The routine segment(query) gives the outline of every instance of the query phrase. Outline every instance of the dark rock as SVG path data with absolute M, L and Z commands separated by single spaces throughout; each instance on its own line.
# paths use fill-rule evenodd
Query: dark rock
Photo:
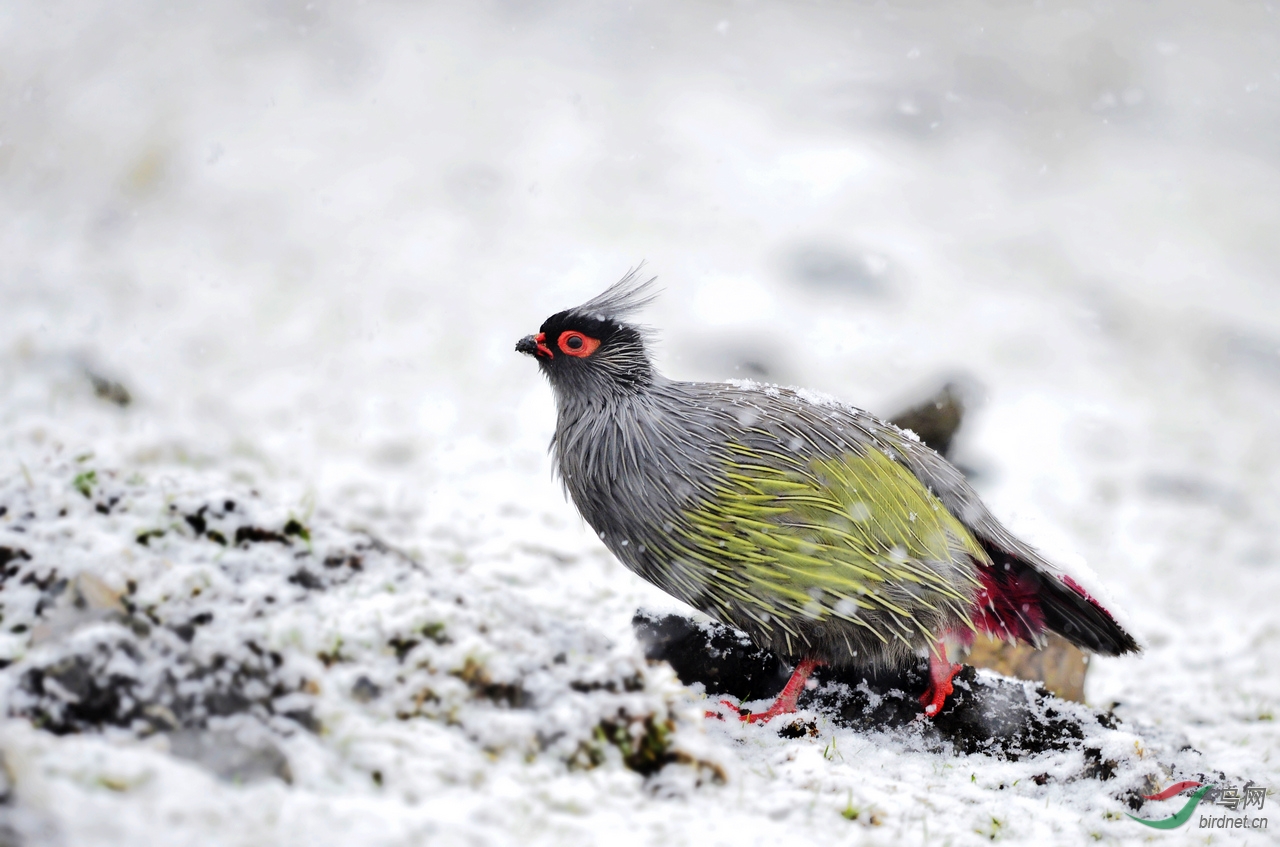
M 19 572 L 21 562 L 30 560 L 31 556 L 24 549 L 0 546 L 0 586 L 7 579 L 15 575 Z
M 325 584 L 319 577 L 304 568 L 299 570 L 288 578 L 288 582 L 298 585 L 307 590 L 314 590 L 324 588 Z
M 236 530 L 234 543 L 238 546 L 242 544 L 252 543 L 273 542 L 289 545 L 289 539 L 285 535 L 253 526 L 241 526 Z
M 197 512 L 183 516 L 185 520 L 197 536 L 204 534 L 207 528 L 207 522 L 204 515 L 207 510 L 207 506 L 202 506 Z
M 297 710 L 292 710 L 281 713 L 282 716 L 300 725 L 301 727 L 314 734 L 319 734 L 322 728 L 320 721 L 316 718 L 313 711 L 309 709 L 299 709 Z
M 957 383 L 948 382 L 937 392 L 925 400 L 889 418 L 890 422 L 901 428 L 913 431 L 924 444 L 944 456 L 949 455 L 953 439 L 963 420 L 965 409 L 961 390 Z
M 360 702 L 365 703 L 378 699 L 382 693 L 382 688 L 375 683 L 366 676 L 362 675 L 355 682 L 352 687 L 352 694 L 353 698 Z
M 338 568 L 345 566 L 354 571 L 360 571 L 363 567 L 363 560 L 359 555 L 353 554 L 331 554 L 325 558 L 323 563 L 325 568 L 331 569 Z
M 1094 778 L 1105 781 L 1113 778 L 1119 765 L 1115 760 L 1103 760 L 1100 748 L 1089 747 L 1084 750 L 1086 765 L 1084 774 L 1086 778 Z
M 928 662 L 923 658 L 918 665 L 899 670 L 875 672 L 819 666 L 812 677 L 818 687 L 801 694 L 800 708 L 826 711 L 837 724 L 864 731 L 915 726 L 927 743 L 949 744 L 959 753 L 981 752 L 1013 760 L 1032 754 L 1077 747 L 1084 736 L 1079 720 L 1052 706 L 1056 701 L 1040 688 L 1014 680 L 978 677 L 974 668 L 966 666 L 954 679 L 955 690 L 939 714 L 925 722 L 920 698 L 928 683 Z M 639 611 L 632 623 L 649 659 L 668 661 L 684 684 L 703 683 L 709 695 L 727 695 L 740 700 L 761 700 L 778 695 L 792 669 L 773 653 L 756 648 L 735 630 L 713 622 L 701 623 L 679 615 L 657 615 Z M 1114 772 L 1115 763 L 1098 762 L 1091 772 L 1104 780 Z
M 703 682 L 709 692 L 727 694 L 740 699 L 757 699 L 780 691 L 792 670 L 774 654 L 756 647 L 740 632 L 718 624 L 703 624 L 679 615 L 653 616 L 642 611 L 633 618 L 633 626 L 646 651 L 646 659 L 667 661 L 684 683 Z

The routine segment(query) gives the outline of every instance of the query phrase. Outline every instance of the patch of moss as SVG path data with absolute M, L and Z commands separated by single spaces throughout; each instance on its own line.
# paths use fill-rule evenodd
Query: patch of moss
M 439 645 L 443 645 L 447 644 L 451 641 L 445 632 L 445 624 L 442 622 L 431 622 L 424 625 L 420 630 L 422 634 L 428 639 Z
M 683 761 L 688 758 L 671 750 L 674 723 L 668 718 L 659 720 L 653 714 L 635 718 L 621 711 L 615 718 L 602 721 L 593 730 L 591 740 L 582 744 L 568 763 L 573 767 L 587 769 L 599 766 L 607 760 L 609 747 L 615 748 L 621 756 L 624 766 L 644 776 L 650 776 L 672 762 Z
M 296 519 L 290 518 L 283 527 L 283 532 L 285 536 L 296 536 L 309 543 L 311 539 L 308 528 Z
M 93 488 L 97 483 L 96 471 L 92 470 L 88 470 L 80 473 L 75 476 L 72 483 L 73 487 L 86 498 L 92 497 Z

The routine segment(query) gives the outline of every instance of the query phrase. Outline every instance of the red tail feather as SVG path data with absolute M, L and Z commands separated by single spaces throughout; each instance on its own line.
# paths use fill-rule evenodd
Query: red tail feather
M 1043 632 L 1056 632 L 1075 645 L 1102 655 L 1118 655 L 1141 650 L 1134 639 L 1094 597 L 1072 578 L 1041 572 L 1031 563 L 989 541 L 981 541 L 991 560 L 991 565 L 977 568 L 981 586 L 976 596 L 973 620 L 978 629 L 1000 639 L 1014 638 L 1036 643 Z
M 1033 642 L 1045 628 L 1044 614 L 1038 596 L 1039 582 L 1024 578 L 1014 570 L 998 564 L 991 568 L 978 568 L 978 574 L 982 584 L 975 601 L 974 624 L 983 632 L 1002 640 L 1015 638 Z

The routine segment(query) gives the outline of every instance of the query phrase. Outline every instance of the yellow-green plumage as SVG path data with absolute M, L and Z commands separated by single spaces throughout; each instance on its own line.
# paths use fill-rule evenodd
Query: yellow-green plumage
M 920 610 L 947 611 L 969 624 L 967 612 L 978 584 L 967 563 L 971 558 L 986 562 L 986 555 L 971 534 L 910 472 L 878 450 L 808 460 L 774 454 L 766 457 L 744 446 L 731 443 L 723 478 L 710 499 L 689 510 L 674 545 L 700 564 L 695 573 L 702 594 L 727 611 L 733 603 L 766 628 L 780 630 L 784 638 L 804 639 L 797 621 L 821 623 L 835 617 L 866 629 L 884 644 L 893 638 L 908 643 L 917 632 L 933 639 Z M 896 601 L 906 592 L 911 605 Z

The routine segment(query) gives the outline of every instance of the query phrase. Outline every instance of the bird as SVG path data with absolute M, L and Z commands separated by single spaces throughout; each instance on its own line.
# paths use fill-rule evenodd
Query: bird
M 631 571 L 688 605 L 739 631 L 795 668 L 786 685 L 765 712 L 740 711 L 743 720 L 758 722 L 793 712 L 815 667 L 897 670 L 929 656 L 928 683 L 919 701 L 930 719 L 942 710 L 961 665 L 950 660 L 979 634 L 1041 646 L 1050 631 L 1082 648 L 1107 657 L 1141 651 L 1137 641 L 1086 587 L 1007 530 L 985 506 L 960 471 L 911 433 L 846 403 L 810 391 L 744 381 L 695 382 L 670 379 L 657 372 L 650 353 L 652 334 L 631 318 L 656 297 L 655 278 L 643 279 L 637 267 L 596 297 L 546 318 L 538 332 L 519 339 L 515 351 L 534 357 L 553 390 L 557 421 L 549 450 L 567 497 L 613 555 Z

